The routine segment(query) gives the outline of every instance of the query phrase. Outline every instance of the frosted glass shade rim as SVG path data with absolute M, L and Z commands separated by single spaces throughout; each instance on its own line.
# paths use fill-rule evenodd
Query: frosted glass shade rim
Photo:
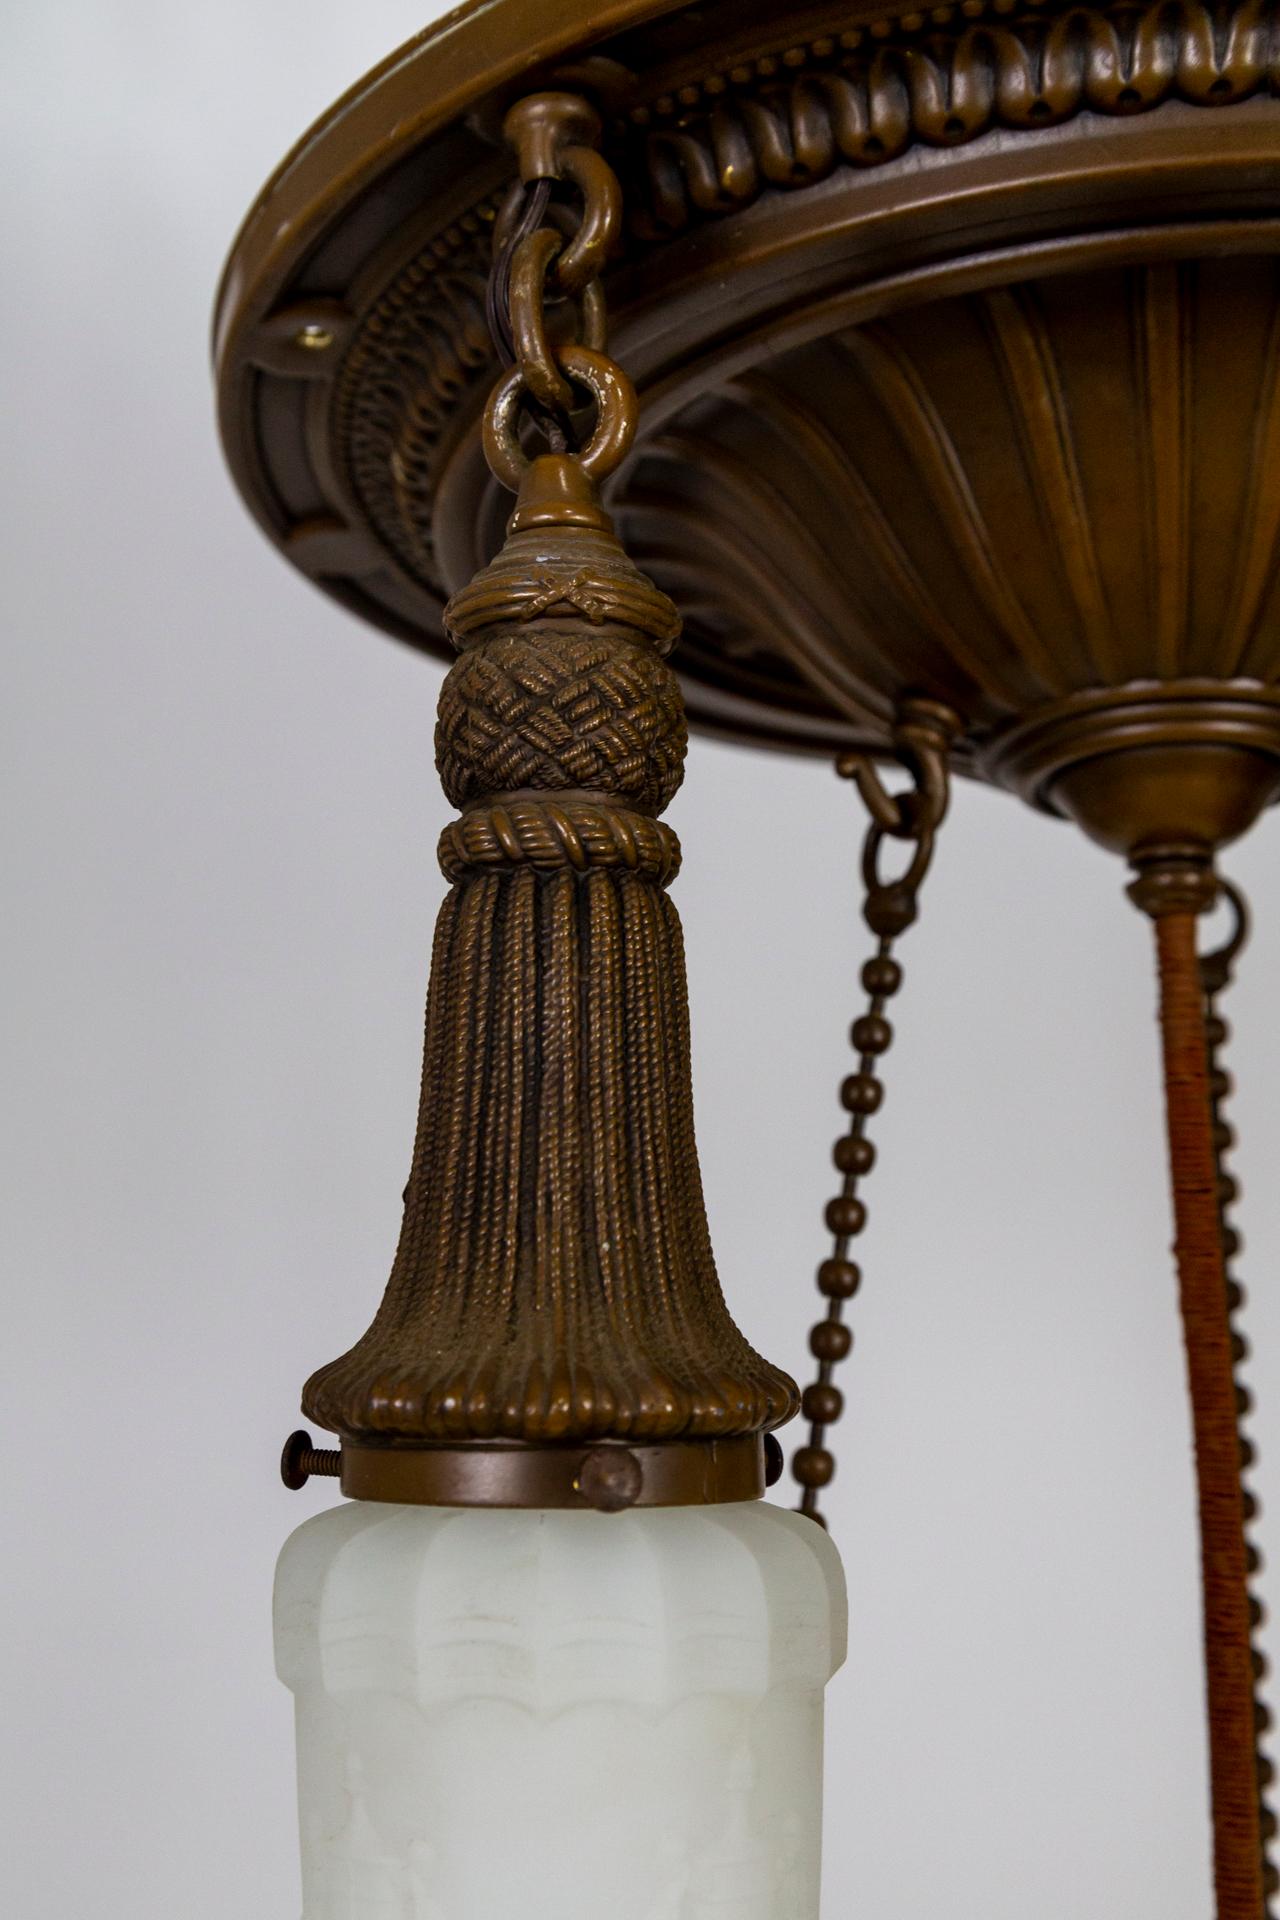
M 845 1592 L 839 1559 L 825 1532 L 811 1521 L 764 1502 L 606 1513 L 404 1506 L 357 1502 L 318 1515 L 291 1535 L 279 1559 L 275 1603 L 277 1672 L 295 1694 L 305 1920 L 600 1920 L 819 1920 L 823 1688 L 845 1655 Z

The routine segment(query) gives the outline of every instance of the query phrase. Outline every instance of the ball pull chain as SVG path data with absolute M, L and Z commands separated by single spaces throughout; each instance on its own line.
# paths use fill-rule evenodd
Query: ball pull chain
M 900 794 L 887 791 L 874 764 L 861 755 L 842 755 L 836 771 L 855 782 L 871 816 L 861 861 L 866 893 L 863 916 L 878 939 L 876 952 L 862 967 L 861 980 L 869 1001 L 865 1012 L 853 1022 L 850 1037 L 859 1065 L 842 1083 L 839 1099 L 850 1117 L 848 1131 L 834 1144 L 833 1161 L 842 1178 L 840 1190 L 825 1208 L 825 1222 L 833 1237 L 832 1253 L 818 1268 L 817 1285 L 827 1304 L 826 1314 L 810 1330 L 809 1350 L 818 1363 L 817 1377 L 804 1391 L 801 1410 L 810 1427 L 808 1439 L 795 1453 L 791 1472 L 802 1490 L 799 1510 L 825 1527 L 818 1496 L 835 1475 L 835 1455 L 827 1445 L 827 1429 L 841 1417 L 845 1398 L 834 1382 L 835 1368 L 851 1351 L 854 1336 L 844 1319 L 845 1306 L 859 1290 L 862 1270 L 850 1253 L 867 1220 L 858 1186 L 875 1164 L 875 1147 L 867 1135 L 867 1121 L 879 1110 L 884 1094 L 878 1067 L 894 1036 L 885 1008 L 902 986 L 903 970 L 894 955 L 894 943 L 918 917 L 918 893 L 930 865 L 936 833 L 946 813 L 949 795 L 948 756 L 963 722 L 941 703 L 909 698 L 898 710 L 893 736 L 894 754 L 913 776 L 913 786 Z M 885 840 L 899 840 L 911 849 L 904 872 L 886 880 L 879 869 Z

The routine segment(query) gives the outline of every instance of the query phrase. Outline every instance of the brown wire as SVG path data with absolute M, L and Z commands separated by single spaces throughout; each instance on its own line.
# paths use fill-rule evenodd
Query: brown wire
M 1260 1920 L 1264 1910 L 1250 1601 L 1235 1384 L 1205 1038 L 1204 1001 L 1197 953 L 1195 912 L 1164 912 L 1155 920 L 1161 992 L 1161 1025 L 1178 1278 L 1192 1412 L 1203 1584 L 1203 1617 L 1217 1920 Z

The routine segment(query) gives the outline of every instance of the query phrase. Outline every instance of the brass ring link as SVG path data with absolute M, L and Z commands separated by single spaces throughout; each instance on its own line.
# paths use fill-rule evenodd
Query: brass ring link
M 588 445 L 574 457 L 591 479 L 602 480 L 615 470 L 630 449 L 638 419 L 638 399 L 629 378 L 609 358 L 584 346 L 573 346 L 561 351 L 560 364 L 573 382 L 589 390 L 597 405 L 597 421 Z M 519 364 L 503 375 L 493 390 L 486 409 L 483 430 L 484 452 L 491 469 L 502 484 L 516 492 L 530 463 L 517 437 L 517 417 L 526 392 L 526 374 Z

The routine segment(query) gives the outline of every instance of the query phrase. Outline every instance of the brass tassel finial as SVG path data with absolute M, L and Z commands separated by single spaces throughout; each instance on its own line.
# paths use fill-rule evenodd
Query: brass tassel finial
M 452 885 L 438 922 L 428 1003 L 422 1107 L 399 1249 L 383 1304 L 367 1335 L 306 1385 L 308 1416 L 343 1435 L 343 1487 L 373 1497 L 495 1504 L 635 1504 L 749 1497 L 762 1490 L 764 1433 L 796 1410 L 794 1385 L 751 1350 L 725 1308 L 708 1238 L 693 1131 L 686 994 L 680 927 L 665 890 L 679 868 L 679 842 L 659 817 L 681 783 L 687 736 L 679 684 L 664 660 L 680 630 L 674 605 L 626 557 L 595 489 L 630 445 L 637 407 L 629 381 L 595 346 L 569 346 L 553 356 L 560 376 L 595 402 L 595 427 L 584 449 L 526 457 L 516 433 L 519 410 L 533 392 L 547 422 L 567 398 L 520 361 L 496 386 L 486 417 L 486 449 L 497 476 L 519 492 L 504 548 L 448 605 L 446 624 L 460 655 L 440 694 L 436 757 L 445 790 L 462 815 L 441 838 L 441 864 Z M 537 227 L 517 243 L 510 278 L 514 338 L 546 340 L 540 305 L 530 320 L 530 259 L 544 284 L 575 247 Z M 604 161 L 572 146 L 560 154 L 586 192 L 583 228 L 607 226 L 612 196 L 596 221 L 590 197 Z

